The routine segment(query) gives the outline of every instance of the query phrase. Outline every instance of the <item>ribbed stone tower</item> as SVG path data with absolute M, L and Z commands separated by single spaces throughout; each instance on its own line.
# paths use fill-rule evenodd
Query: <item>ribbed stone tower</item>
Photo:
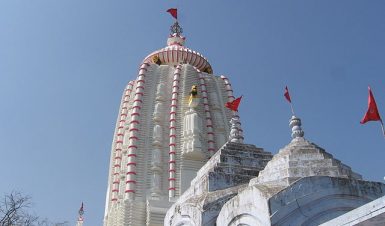
M 170 36 L 167 41 L 167 46 L 148 55 L 140 65 L 137 78 L 129 83 L 124 90 L 112 144 L 108 186 L 104 222 L 105 226 L 132 225 L 163 225 L 164 216 L 167 210 L 172 204 L 190 185 L 190 181 L 195 177 L 197 172 L 207 161 L 227 140 L 230 134 L 230 120 L 236 117 L 238 126 L 234 127 L 239 138 L 243 138 L 239 121 L 239 117 L 224 107 L 226 102 L 234 100 L 233 92 L 228 79 L 224 76 L 213 76 L 210 63 L 199 53 L 184 46 L 185 38 L 181 34 L 181 30 L 177 22 L 172 27 Z

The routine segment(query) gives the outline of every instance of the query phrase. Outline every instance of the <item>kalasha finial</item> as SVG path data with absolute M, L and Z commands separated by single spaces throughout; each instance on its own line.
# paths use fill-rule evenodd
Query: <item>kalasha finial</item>
M 293 115 L 290 120 L 290 121 L 289 125 L 292 130 L 292 134 L 291 135 L 293 139 L 302 137 L 304 136 L 304 132 L 301 127 L 301 119 Z

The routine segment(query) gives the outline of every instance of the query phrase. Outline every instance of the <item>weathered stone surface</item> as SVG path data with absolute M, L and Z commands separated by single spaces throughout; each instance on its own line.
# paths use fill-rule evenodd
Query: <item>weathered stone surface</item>
M 385 196 L 377 199 L 373 201 L 351 211 L 334 219 L 320 225 L 321 226 L 333 226 L 337 225 L 352 226 L 354 225 L 359 226 L 381 226 L 385 225 Z
M 226 202 L 237 194 L 239 190 L 247 186 L 250 179 L 256 177 L 272 157 L 271 153 L 265 152 L 263 150 L 252 145 L 228 142 L 219 150 L 212 157 L 198 172 L 196 177 L 192 180 L 191 185 L 172 207 L 168 211 L 166 215 L 164 225 L 192 225 L 196 226 L 201 225 L 215 225 L 217 216 L 222 207 Z
M 244 188 L 224 205 L 217 219 L 217 225 L 272 225 L 279 226 L 316 225 L 325 222 L 375 199 L 385 194 L 385 185 L 381 183 L 362 181 L 360 176 L 323 149 L 301 137 L 295 137 L 287 146 L 280 150 L 259 174 L 259 176 L 251 180 L 248 187 Z
M 274 225 L 317 225 L 347 212 L 377 198 L 385 194 L 385 185 L 377 182 L 371 182 L 359 180 L 343 178 L 329 177 L 320 177 L 319 176 L 302 178 L 270 198 L 269 203 L 271 214 L 271 224 Z
M 265 186 L 261 184 L 250 186 L 241 191 L 224 205 L 217 219 L 217 225 L 264 225 L 287 226 L 305 225 L 307 226 L 318 225 L 360 206 L 385 194 L 385 185 L 377 182 L 370 182 L 346 178 L 341 178 L 322 176 L 304 177 L 285 188 L 281 187 Z
M 323 149 L 301 137 L 294 139 L 285 147 L 279 151 L 267 165 L 265 169 L 261 171 L 259 176 L 250 181 L 250 185 L 265 183 L 270 184 L 272 183 L 287 186 L 299 179 L 304 177 L 315 176 L 325 176 L 349 178 L 361 179 L 362 176 L 352 171 L 351 168 L 343 164 L 339 160 L 334 159 L 332 155 L 328 153 Z
M 226 143 L 199 171 L 197 176 L 192 182 L 190 187 L 171 208 L 167 213 L 164 225 L 192 225 L 249 226 L 315 226 L 336 218 L 336 220 L 324 225 L 355 225 L 348 223 L 351 219 L 359 225 L 374 225 L 379 222 L 385 222 L 385 211 L 380 210 L 385 206 L 385 202 L 381 203 L 377 202 L 373 205 L 357 211 L 352 210 L 385 195 L 385 183 L 363 181 L 362 177 L 321 148 L 303 138 L 304 133 L 301 127 L 301 122 L 299 118 L 293 116 L 290 122 L 293 140 L 269 161 L 270 155 L 250 145 L 243 145 L 235 143 Z M 365 220 L 355 218 L 354 213 L 362 216 Z M 339 218 L 337 217 L 351 211 L 351 213 Z M 244 183 L 253 177 L 249 183 Z M 368 212 L 372 206 L 373 212 Z

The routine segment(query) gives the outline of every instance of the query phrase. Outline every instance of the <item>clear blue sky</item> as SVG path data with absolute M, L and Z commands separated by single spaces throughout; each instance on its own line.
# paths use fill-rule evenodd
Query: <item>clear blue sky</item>
M 216 75 L 226 74 L 233 84 L 236 95 L 244 95 L 240 110 L 247 141 L 274 153 L 291 141 L 288 124 L 290 109 L 283 96 L 284 85 L 289 86 L 297 115 L 302 118 L 306 138 L 322 147 L 369 180 L 382 181 L 385 174 L 385 139 L 381 136 L 380 123 L 372 122 L 363 126 L 358 124 L 367 108 L 367 86 L 371 84 L 381 114 L 385 117 L 385 1 L 308 1 L 218 1 L 127 1 L 71 0 L 61 1 L 39 0 L 2 0 L 0 4 L 0 159 L 0 195 L 16 189 L 32 196 L 36 214 L 56 222 L 69 221 L 73 226 L 81 201 L 85 203 L 86 225 L 102 225 L 111 142 L 121 96 L 126 83 L 136 77 L 139 64 L 147 54 L 164 46 L 173 20 L 165 11 L 176 6 L 180 9 L 180 22 L 184 29 L 188 46 L 204 54 L 210 61 Z

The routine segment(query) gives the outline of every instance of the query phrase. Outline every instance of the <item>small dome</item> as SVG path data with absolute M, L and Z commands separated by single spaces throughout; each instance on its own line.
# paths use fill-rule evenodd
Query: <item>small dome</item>
M 166 47 L 156 51 L 150 54 L 145 58 L 143 62 L 148 62 L 160 64 L 171 65 L 177 65 L 183 63 L 189 64 L 195 67 L 201 71 L 206 72 L 212 74 L 212 70 L 211 66 L 206 58 L 201 54 L 184 46 L 185 38 L 184 37 L 175 33 L 168 38 Z

